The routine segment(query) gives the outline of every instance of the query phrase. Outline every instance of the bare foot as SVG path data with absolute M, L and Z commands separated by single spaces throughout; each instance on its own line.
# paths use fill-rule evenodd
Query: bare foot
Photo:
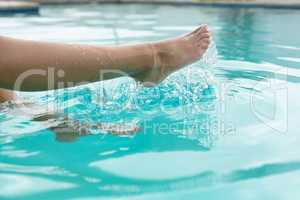
M 147 84 L 156 83 L 160 82 L 165 78 L 171 73 L 179 69 L 200 59 L 209 46 L 210 40 L 210 35 L 206 25 L 199 27 L 190 33 L 181 37 L 160 42 L 153 44 L 154 57 L 154 66 L 148 71 L 141 73 L 136 79 Z

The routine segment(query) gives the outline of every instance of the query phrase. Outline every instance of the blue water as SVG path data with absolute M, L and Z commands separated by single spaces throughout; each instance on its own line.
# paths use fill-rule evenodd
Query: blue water
M 109 135 L 95 129 L 88 130 L 94 135 L 79 138 L 77 133 L 72 133 L 74 141 L 67 143 L 59 141 L 59 136 L 45 127 L 58 122 L 52 119 L 38 122 L 21 113 L 20 107 L 4 104 L 0 105 L 0 199 L 106 199 L 262 199 L 297 199 L 300 195 L 299 187 L 300 183 L 300 140 L 298 124 L 299 113 L 300 51 L 299 25 L 300 10 L 288 10 L 240 9 L 191 7 L 120 5 L 83 5 L 60 7 L 42 7 L 40 16 L 0 16 L 0 34 L 20 38 L 61 42 L 97 44 L 118 44 L 154 41 L 179 35 L 189 31 L 203 23 L 207 23 L 212 31 L 214 40 L 218 50 L 217 63 L 212 52 L 205 61 L 200 61 L 172 75 L 157 87 L 151 88 L 144 88 L 129 78 L 124 78 L 62 90 L 38 93 L 19 93 L 20 97 L 36 104 L 29 107 L 28 115 L 55 108 L 83 123 L 94 124 L 100 122 L 120 123 L 142 127 L 135 136 L 120 137 Z

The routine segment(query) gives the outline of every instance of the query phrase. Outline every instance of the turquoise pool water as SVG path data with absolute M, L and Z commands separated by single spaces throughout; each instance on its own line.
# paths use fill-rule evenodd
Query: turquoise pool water
M 126 78 L 59 91 L 44 93 L 20 93 L 22 97 L 37 104 L 31 112 L 38 112 L 48 105 L 59 107 L 75 119 L 93 124 L 97 122 L 120 122 L 143 127 L 135 137 L 119 137 L 103 134 L 96 130 L 91 130 L 95 135 L 80 138 L 70 143 L 58 142 L 54 133 L 44 128 L 44 122 L 34 122 L 23 116 L 16 116 L 17 107 L 1 105 L 0 122 L 0 199 L 106 199 L 262 199 L 297 199 L 300 194 L 300 149 L 299 120 L 300 45 L 299 30 L 300 10 L 231 9 L 194 7 L 119 5 L 86 5 L 88 6 L 42 7 L 40 16 L 0 16 L 0 34 L 9 36 L 39 40 L 99 44 L 117 44 L 153 41 L 179 35 L 189 31 L 201 23 L 207 23 L 213 33 L 218 52 L 218 62 L 213 65 L 213 53 L 206 56 L 212 60 L 200 61 L 171 76 L 159 86 L 149 89 L 137 86 L 133 80 Z

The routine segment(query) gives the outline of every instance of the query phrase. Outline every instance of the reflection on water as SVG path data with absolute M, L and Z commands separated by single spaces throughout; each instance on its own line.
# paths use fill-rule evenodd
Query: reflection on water
M 261 30 L 253 30 L 256 28 L 254 24 L 255 22 L 255 15 L 256 13 L 250 10 L 241 9 L 229 10 L 227 12 L 221 13 L 219 17 L 222 18 L 223 26 L 226 27 L 218 36 L 222 43 L 218 43 L 218 47 L 220 47 L 220 54 L 226 54 L 228 59 L 237 59 L 244 60 L 257 61 L 254 56 L 253 49 L 252 51 L 254 45 L 257 49 L 257 43 L 260 42 L 256 40 L 256 34 Z
M 116 5 L 95 6 L 86 5 L 82 6 L 42 7 L 41 16 L 16 16 L 12 18 L 0 17 L 0 34 L 32 39 L 98 44 L 118 44 L 151 41 L 179 35 L 192 29 L 200 23 L 207 23 L 213 32 L 219 54 L 219 62 L 215 63 L 216 68 L 201 69 L 212 61 L 207 59 L 174 74 L 161 84 L 153 88 L 143 88 L 128 77 L 69 89 L 36 94 L 22 92 L 20 95 L 35 105 L 27 105 L 27 114 L 18 106 L 1 105 L 0 120 L 0 187 L 4 190 L 0 193 L 0 198 L 23 199 L 88 199 L 111 198 L 148 199 L 220 199 L 228 196 L 232 199 L 242 199 L 251 194 L 252 199 L 294 199 L 299 195 L 299 160 L 298 111 L 300 107 L 295 103 L 300 97 L 298 84 L 300 79 L 299 60 L 300 41 L 298 35 L 300 12 L 295 10 L 232 9 L 189 7 L 159 6 Z M 42 115 L 50 110 L 57 112 L 67 114 L 70 118 L 92 126 L 100 122 L 110 122 L 137 125 L 141 127 L 137 135 L 128 137 L 118 137 L 106 134 L 96 129 L 90 130 L 93 134 L 88 137 L 82 137 L 71 143 L 60 143 L 56 141 L 57 137 L 49 128 L 66 118 L 53 118 Z M 73 131 L 74 137 L 79 137 L 78 131 Z M 207 58 L 213 57 L 209 53 Z

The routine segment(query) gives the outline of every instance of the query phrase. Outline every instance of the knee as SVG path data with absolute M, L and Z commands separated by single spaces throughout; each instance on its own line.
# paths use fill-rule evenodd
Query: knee
M 4 60 L 7 54 L 7 52 L 6 54 L 7 50 L 9 43 L 6 41 L 8 41 L 6 37 L 0 35 L 0 67 L 3 67 L 4 63 Z
M 4 37 L 0 35 L 0 49 L 3 50 L 2 48 L 4 45 L 4 41 L 5 41 Z M 1 54 L 1 50 L 0 52 Z
M 5 88 L 5 79 L 8 77 L 4 75 L 8 73 L 7 72 L 5 60 L 6 56 L 6 52 L 5 52 L 7 48 L 5 40 L 5 38 L 0 35 L 0 103 L 1 102 L 2 97 L 6 97 L 7 92 L 3 91 L 1 88 Z
M 0 35 L 0 56 L 4 54 L 5 52 L 5 51 L 10 43 L 7 42 L 9 41 L 7 37 Z
M 9 90 L 1 89 L 0 90 L 0 103 L 2 102 L 15 100 L 16 98 L 16 96 L 14 92 Z
M 2 60 L 2 55 L 4 54 L 5 46 L 4 48 L 5 42 L 5 38 L 4 37 L 0 35 L 0 63 Z

